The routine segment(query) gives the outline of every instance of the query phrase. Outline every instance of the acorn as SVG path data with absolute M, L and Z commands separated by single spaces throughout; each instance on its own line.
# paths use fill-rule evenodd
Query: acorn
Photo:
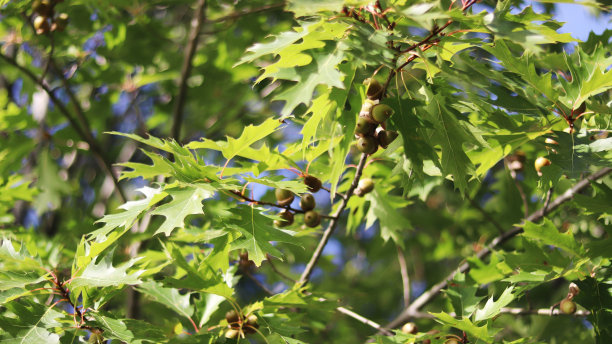
M 555 140 L 551 138 L 546 138 L 545 141 L 546 144 L 550 144 L 559 145 L 559 143 Z
M 538 157 L 535 161 L 534 165 L 537 172 L 538 176 L 542 176 L 542 172 L 541 171 L 543 167 L 551 165 L 551 161 L 548 159 L 544 157 Z
M 374 189 L 374 183 L 372 179 L 370 178 L 361 178 L 355 191 L 355 195 L 362 197 L 366 194 L 370 192 Z
M 406 334 L 416 334 L 418 331 L 418 329 L 415 323 L 412 322 L 408 322 L 402 326 L 401 331 Z
M 286 206 L 292 203 L 294 199 L 294 195 L 291 191 L 284 189 L 277 189 L 275 190 L 275 194 L 277 201 L 277 203 L 282 206 Z
M 374 100 L 376 99 L 380 99 L 382 95 L 383 87 L 376 79 L 372 78 L 366 78 L 363 83 L 367 86 L 366 96 L 367 94 L 368 99 Z
M 322 187 L 322 181 L 317 178 L 311 175 L 305 175 L 304 178 L 304 182 L 307 186 L 309 190 L 310 191 L 314 193 L 318 192 Z
M 376 104 L 378 105 L 373 106 L 371 113 L 372 118 L 378 123 L 384 123 L 387 119 L 393 115 L 394 111 L 391 107 L 385 104 Z
M 225 338 L 230 339 L 234 339 L 238 337 L 240 333 L 239 330 L 233 329 L 228 329 L 225 334 Z
M 302 210 L 307 211 L 311 210 L 315 208 L 316 204 L 315 200 L 312 194 L 306 193 L 301 196 L 300 202 L 300 206 Z
M 560 305 L 560 309 L 562 313 L 570 315 L 575 313 L 577 308 L 576 304 L 572 301 L 568 299 L 565 299 L 561 301 Z
M 382 148 L 386 149 L 390 143 L 391 143 L 397 138 L 399 134 L 395 131 L 387 130 L 383 130 L 379 132 L 378 132 L 376 136 L 378 143 Z
M 315 227 L 319 225 L 321 220 L 320 217 L 319 213 L 313 210 L 309 210 L 311 211 L 307 211 L 304 215 L 304 222 L 306 226 L 311 227 Z
M 245 333 L 255 333 L 257 328 L 259 328 L 257 315 L 252 314 L 247 317 L 246 322 L 246 326 L 243 327 Z
M 378 143 L 374 137 L 368 136 L 363 136 L 365 137 L 360 137 L 357 142 L 357 148 L 362 152 L 368 154 L 372 154 L 376 152 L 378 148 Z
M 236 311 L 232 309 L 233 310 L 228 311 L 225 316 L 226 320 L 230 326 L 235 327 L 239 326 L 240 319 L 240 315 Z
M 372 121 L 367 117 L 360 117 L 362 116 L 358 117 L 355 130 L 355 134 L 361 136 L 370 136 L 374 133 L 376 128 L 378 124 Z
M 279 216 L 283 219 L 281 220 L 276 220 L 274 221 L 274 225 L 278 227 L 283 227 L 288 226 L 294 223 L 294 214 L 287 210 L 283 210 L 283 211 L 279 213 Z
M 47 17 L 43 16 L 36 16 L 33 23 L 35 30 L 36 28 L 36 33 L 40 35 L 49 32 L 50 28 L 49 21 L 48 23 Z
M 51 27 L 52 30 L 61 32 L 65 30 L 66 26 L 67 26 L 69 17 L 67 13 L 60 13 L 54 20 L 54 21 Z

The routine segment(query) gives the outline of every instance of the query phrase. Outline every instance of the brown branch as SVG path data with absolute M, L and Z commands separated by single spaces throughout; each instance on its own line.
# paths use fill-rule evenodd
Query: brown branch
M 214 19 L 212 19 L 208 22 L 213 23 L 217 23 L 238 18 L 246 15 L 258 13 L 266 11 L 273 9 L 281 8 L 286 5 L 284 2 L 280 2 L 280 3 L 268 5 L 256 8 L 239 11 Z
M 123 190 L 120 186 L 117 178 L 113 172 L 111 163 L 105 156 L 104 152 L 90 132 L 83 129 L 62 102 L 54 94 L 47 84 L 43 82 L 30 70 L 20 65 L 13 59 L 0 52 L 0 58 L 1 58 L 18 69 L 30 79 L 45 91 L 63 116 L 68 120 L 71 126 L 84 141 L 88 144 L 101 168 L 107 172 L 109 176 L 113 179 L 118 195 L 122 202 L 126 201 L 126 197 Z
M 464 262 L 443 280 L 433 286 L 426 292 L 413 301 L 410 306 L 404 309 L 398 316 L 385 326 L 385 328 L 394 328 L 409 320 L 417 312 L 431 301 L 444 289 L 457 273 L 463 273 L 469 270 L 470 266 L 467 262 Z M 591 182 L 599 179 L 611 173 L 612 168 L 603 168 L 578 182 L 572 187 L 552 201 L 546 209 L 542 208 L 528 216 L 525 221 L 535 222 L 540 220 L 549 213 L 553 211 L 562 204 L 572 199 L 575 194 L 589 186 Z M 511 229 L 498 236 L 491 241 L 488 246 L 483 249 L 476 254 L 477 259 L 482 259 L 490 254 L 494 248 L 504 243 L 510 239 L 523 232 L 522 226 L 516 226 Z
M 173 114 L 172 136 L 176 141 L 180 141 L 180 135 L 183 118 L 183 113 L 186 99 L 187 87 L 187 79 L 189 78 L 193 64 L 192 64 L 198 44 L 200 35 L 199 35 L 202 25 L 205 20 L 206 0 L 198 0 L 195 16 L 191 22 L 191 29 L 189 35 L 189 39 L 184 57 L 179 84 L 179 92 L 176 99 Z
M 400 266 L 400 271 L 402 279 L 404 307 L 408 307 L 410 303 L 410 280 L 407 267 L 406 260 L 404 253 L 401 247 L 397 246 L 398 261 Z
M 303 285 L 304 285 L 308 282 L 316 264 L 322 254 L 323 250 L 334 231 L 338 223 L 339 216 L 346 207 L 350 198 L 357 187 L 360 178 L 364 169 L 368 154 L 363 153 L 358 164 L 353 180 L 346 193 L 346 198 L 342 200 L 340 205 L 330 221 L 311 258 L 297 283 Z
M 531 315 L 554 316 L 568 316 L 585 317 L 591 314 L 586 310 L 578 310 L 573 314 L 566 314 L 562 312 L 558 309 L 551 310 L 550 308 L 534 309 L 516 308 L 509 307 L 505 307 L 500 309 L 500 314 L 520 315 L 524 316 Z M 431 313 L 419 312 L 417 311 L 411 314 L 411 319 L 431 319 L 436 318 Z M 448 314 L 453 317 L 456 317 L 456 313 L 452 312 Z
M 335 309 L 339 312 L 349 316 L 373 328 L 378 330 L 383 333 L 387 335 L 393 335 L 393 333 L 388 330 L 384 328 L 379 324 L 354 312 L 344 307 L 338 307 Z
M 266 254 L 268 263 L 274 272 L 276 273 L 283 278 L 292 283 L 293 283 L 297 282 L 292 278 L 283 273 L 277 268 L 273 262 L 272 263 L 273 258 L 270 254 Z

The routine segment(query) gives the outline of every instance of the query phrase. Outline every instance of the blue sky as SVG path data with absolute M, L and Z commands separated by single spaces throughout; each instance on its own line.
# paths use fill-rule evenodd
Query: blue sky
M 580 5 L 579 4 L 567 4 L 557 4 L 557 12 L 555 15 L 555 20 L 566 23 L 559 31 L 563 33 L 571 33 L 573 37 L 583 40 L 586 40 L 590 32 L 593 31 L 597 34 L 601 34 L 606 29 L 612 29 L 611 16 L 609 15 L 604 15 L 597 17 L 593 16 L 589 11 L 587 7 Z M 537 10 L 537 3 L 535 7 Z

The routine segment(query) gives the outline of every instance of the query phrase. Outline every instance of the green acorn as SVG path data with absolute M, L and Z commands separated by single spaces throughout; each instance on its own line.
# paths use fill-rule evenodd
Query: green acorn
M 394 111 L 391 107 L 385 104 L 378 104 L 374 106 L 373 105 L 371 117 L 378 123 L 384 123 L 387 119 L 393 115 Z
M 577 308 L 575 303 L 572 301 L 568 299 L 564 299 L 560 304 L 560 310 L 565 314 L 566 314 L 570 315 L 575 313 Z
M 240 332 L 238 330 L 234 329 L 228 329 L 225 334 L 225 338 L 230 339 L 235 339 L 239 336 Z
M 356 134 L 360 136 L 369 136 L 373 135 L 378 124 L 370 120 L 366 117 L 362 117 L 360 116 L 357 120 L 355 131 Z
M 358 196 L 362 197 L 366 194 L 371 192 L 374 188 L 374 183 L 372 179 L 370 178 L 361 178 L 359 182 L 357 188 L 356 188 L 354 193 Z
M 319 225 L 320 223 L 320 217 L 319 213 L 313 210 L 309 210 L 311 211 L 307 211 L 304 215 L 304 222 L 306 226 L 311 227 L 315 227 Z
M 282 206 L 286 206 L 292 203 L 294 199 L 294 195 L 291 191 L 284 189 L 277 189 L 275 190 L 275 194 L 277 201 L 277 203 Z
M 312 194 L 306 193 L 301 196 L 300 202 L 300 206 L 302 210 L 307 211 L 311 210 L 315 208 L 316 204 L 315 200 Z
M 370 136 L 363 136 L 365 137 L 360 137 L 357 142 L 357 148 L 362 152 L 368 154 L 372 154 L 376 152 L 378 148 L 378 144 L 375 138 Z

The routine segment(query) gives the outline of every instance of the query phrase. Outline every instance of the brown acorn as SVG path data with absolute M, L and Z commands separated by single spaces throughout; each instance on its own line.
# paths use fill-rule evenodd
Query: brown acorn
M 36 28 L 36 33 L 40 35 L 49 32 L 50 28 L 49 21 L 48 23 L 47 17 L 43 16 L 36 16 L 33 23 L 35 30 Z
M 318 192 L 321 189 L 322 185 L 322 181 L 317 178 L 311 175 L 305 175 L 304 178 L 304 182 L 307 186 L 309 190 L 310 191 L 314 193 Z
M 233 310 L 228 311 L 225 316 L 226 320 L 230 326 L 234 327 L 238 327 L 239 325 L 240 319 L 240 315 L 236 311 L 232 309 Z
M 255 333 L 257 328 L 259 328 L 257 315 L 253 314 L 252 314 L 247 317 L 246 322 L 246 326 L 243 327 L 245 333 Z
M 281 220 L 275 220 L 274 222 L 275 226 L 279 227 L 283 227 L 288 226 L 294 223 L 294 214 L 287 210 L 283 210 L 283 211 L 279 213 L 279 216 L 283 219 Z
M 368 99 L 374 100 L 376 99 L 380 99 L 382 95 L 383 87 L 376 79 L 372 78 L 366 78 L 363 83 L 367 86 L 366 96 L 367 94 Z
M 60 13 L 54 20 L 54 21 L 51 27 L 52 30 L 61 32 L 64 31 L 68 23 L 69 16 L 65 13 Z
M 381 147 L 386 149 L 390 143 L 391 143 L 397 138 L 399 134 L 395 131 L 387 130 L 380 130 L 382 131 L 378 132 L 376 137 L 378 142 Z
M 538 176 L 542 176 L 542 172 L 541 171 L 543 167 L 551 165 L 551 161 L 548 159 L 544 157 L 538 157 L 535 161 L 534 165 L 535 167 L 536 173 L 537 171 Z

